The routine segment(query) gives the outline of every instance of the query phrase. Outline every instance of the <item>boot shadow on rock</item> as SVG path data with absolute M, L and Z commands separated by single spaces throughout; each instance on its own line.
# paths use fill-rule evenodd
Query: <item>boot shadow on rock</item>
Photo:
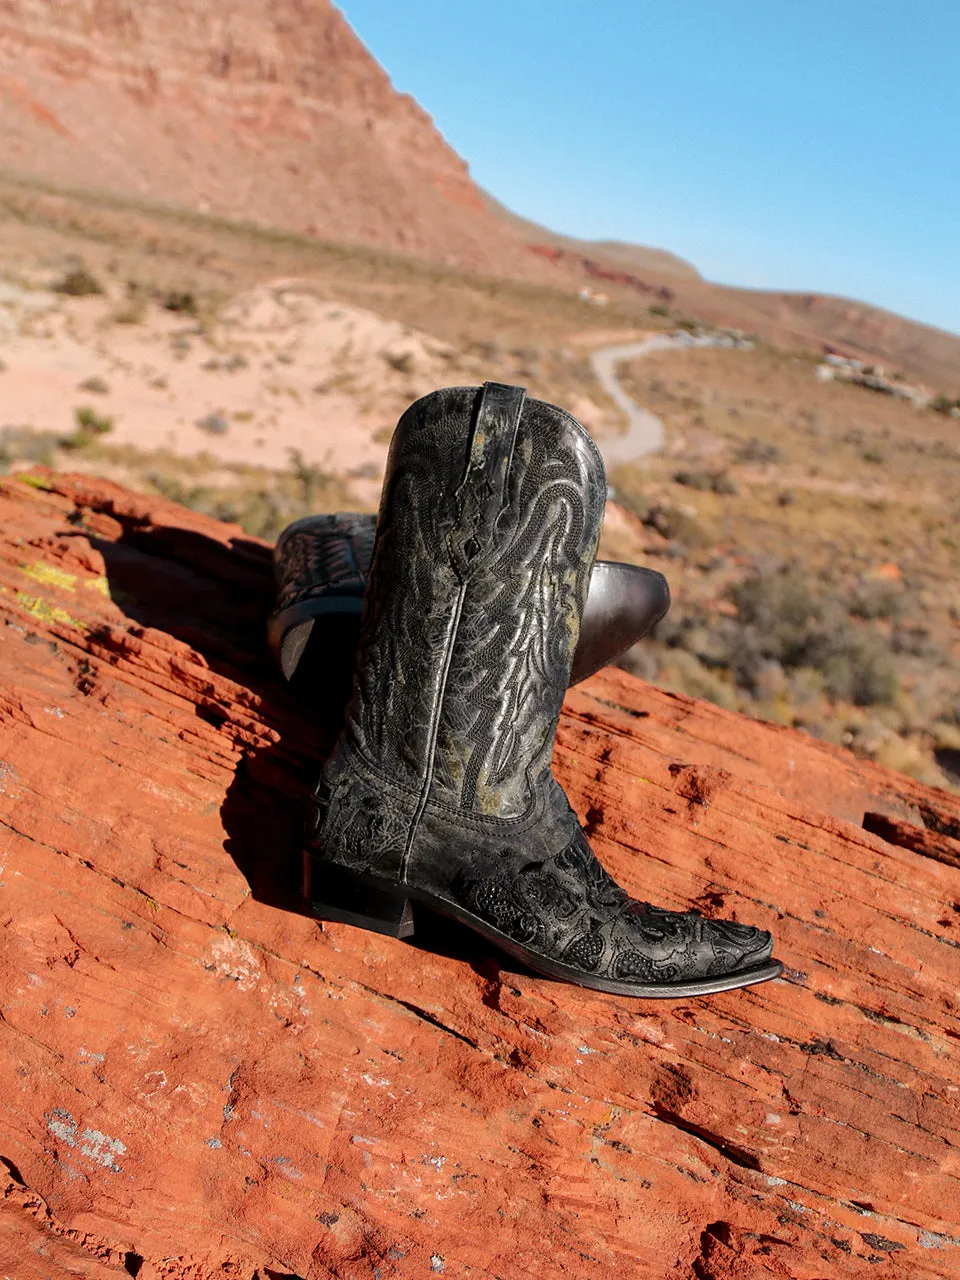
M 308 713 L 299 692 L 290 688 L 278 674 L 264 644 L 265 622 L 273 597 L 270 549 L 240 536 L 225 543 L 197 531 L 174 526 L 125 525 L 123 536 L 116 542 L 91 537 L 91 543 L 103 556 L 111 596 L 131 620 L 171 636 L 193 650 L 211 673 L 210 690 L 194 689 L 197 716 L 229 734 L 231 717 L 244 712 L 246 703 L 255 717 L 279 735 L 276 741 L 261 745 L 242 744 L 243 752 L 221 807 L 225 846 L 257 900 L 284 910 L 300 911 L 299 873 L 305 789 L 330 749 L 338 731 L 338 712 L 330 707 Z M 333 670 L 349 672 L 348 662 Z
M 221 807 L 225 851 L 232 857 L 256 900 L 285 911 L 306 915 L 302 895 L 302 855 L 304 824 L 309 791 L 340 732 L 352 684 L 357 622 L 332 614 L 315 627 L 292 683 L 285 682 L 265 644 L 266 621 L 275 597 L 269 548 L 239 536 L 226 543 L 182 527 L 129 524 L 118 541 L 87 535 L 92 546 L 102 554 L 111 597 L 132 621 L 175 638 L 194 650 L 213 673 L 249 691 L 256 715 L 280 736 L 269 745 L 246 746 Z M 490 977 L 491 949 L 467 930 L 440 919 L 425 923 L 412 946 L 462 960 Z M 231 706 L 201 695 L 195 708 L 198 716 L 220 729 L 230 718 Z

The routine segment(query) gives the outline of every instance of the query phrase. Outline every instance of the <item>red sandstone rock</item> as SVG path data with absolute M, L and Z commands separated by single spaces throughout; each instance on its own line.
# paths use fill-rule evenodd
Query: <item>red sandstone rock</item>
M 643 897 L 770 926 L 787 967 L 783 981 L 700 1000 L 659 1003 L 612 998 L 533 977 L 452 926 L 407 944 L 297 915 L 295 868 L 302 789 L 332 733 L 277 678 L 261 643 L 269 593 L 268 548 L 232 528 L 99 481 L 50 475 L 39 484 L 0 480 L 0 1276 L 186 1280 L 349 1277 L 692 1276 L 705 1280 L 956 1277 L 960 1269 L 960 1086 L 957 1072 L 960 869 L 863 829 L 864 811 L 951 840 L 960 801 L 791 731 L 765 726 L 608 670 L 570 693 L 558 738 L 556 769 L 609 868 Z

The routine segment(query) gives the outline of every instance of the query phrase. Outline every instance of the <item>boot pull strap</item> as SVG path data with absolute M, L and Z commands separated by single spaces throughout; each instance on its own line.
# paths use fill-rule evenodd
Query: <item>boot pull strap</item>
M 459 509 L 457 550 L 469 564 L 491 547 L 494 524 L 507 502 L 507 481 L 526 395 L 525 388 L 487 381 L 483 386 L 472 428 L 468 457 L 463 477 L 455 493 Z

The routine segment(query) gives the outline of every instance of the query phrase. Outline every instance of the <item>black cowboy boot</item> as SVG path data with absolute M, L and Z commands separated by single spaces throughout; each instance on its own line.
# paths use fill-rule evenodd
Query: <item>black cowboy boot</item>
M 358 643 L 354 688 L 344 728 L 314 792 L 304 859 L 305 896 L 315 915 L 402 936 L 413 933 L 414 909 L 427 908 L 462 922 L 518 960 L 544 974 L 610 992 L 639 996 L 690 996 L 748 985 L 778 975 L 770 935 L 753 927 L 662 910 L 631 900 L 597 861 L 550 767 L 555 733 L 577 639 L 606 498 L 602 459 L 582 426 L 555 406 L 525 399 L 522 389 L 487 383 L 483 388 L 442 389 L 417 402 L 402 416 L 391 446 Z
M 274 552 L 274 574 L 278 591 L 276 607 L 268 622 L 268 642 L 287 680 L 291 680 L 308 650 L 314 647 L 316 662 L 329 672 L 332 651 L 349 650 L 351 663 L 359 625 L 361 602 L 374 542 L 376 518 L 373 514 L 339 513 L 306 517 L 291 524 L 279 535 Z M 667 579 L 655 570 L 614 561 L 596 561 L 591 576 L 579 642 L 574 657 L 570 683 L 575 685 L 619 657 L 665 616 L 671 602 Z M 315 625 L 319 620 L 323 625 L 315 634 Z

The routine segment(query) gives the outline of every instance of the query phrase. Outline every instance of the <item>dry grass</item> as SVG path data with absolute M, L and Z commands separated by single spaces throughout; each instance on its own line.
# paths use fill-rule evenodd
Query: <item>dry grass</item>
M 603 310 L 581 300 L 567 279 L 554 287 L 485 277 L 387 251 L 330 244 L 312 237 L 137 200 L 66 189 L 0 172 L 0 263 L 80 254 L 93 277 L 107 273 L 154 292 L 187 293 L 198 299 L 211 294 L 231 295 L 267 278 L 290 276 L 313 283 L 322 297 L 368 308 L 384 317 L 426 331 L 464 351 L 476 344 L 494 360 L 518 351 L 533 363 L 553 346 L 566 346 L 569 333 L 664 326 L 669 321 L 649 315 L 649 300 L 642 294 L 613 297 Z
M 659 681 L 778 722 L 796 725 L 939 785 L 957 785 L 951 744 L 960 713 L 960 423 L 854 386 L 817 382 L 809 356 L 760 348 L 750 353 L 708 350 L 661 353 L 637 363 L 623 379 L 632 395 L 665 418 L 669 452 L 641 466 L 621 469 L 612 477 L 620 502 L 642 520 L 634 549 L 665 569 L 674 588 L 674 608 L 653 643 L 637 648 L 627 661 L 633 668 Z

